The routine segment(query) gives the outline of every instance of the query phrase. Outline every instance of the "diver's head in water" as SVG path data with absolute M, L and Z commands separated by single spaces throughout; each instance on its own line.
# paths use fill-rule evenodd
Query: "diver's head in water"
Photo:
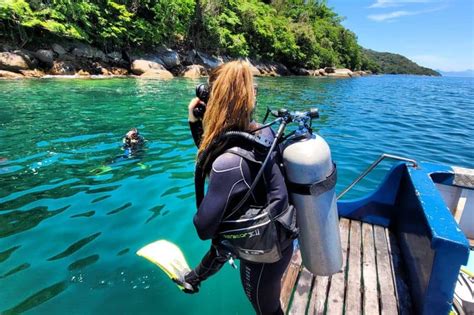
M 233 61 L 221 65 L 213 70 L 209 78 L 210 92 L 209 99 L 206 108 L 206 112 L 203 119 L 203 123 L 204 131 L 201 143 L 199 148 L 199 152 L 204 151 L 214 139 L 227 131 L 249 131 L 251 124 L 251 119 L 255 104 L 255 91 L 253 77 L 248 63 L 244 61 Z
M 127 132 L 123 139 L 123 149 L 127 152 L 125 153 L 128 157 L 128 155 L 132 155 L 138 151 L 142 148 L 144 143 L 144 139 L 136 128 L 132 128 L 131 130 Z

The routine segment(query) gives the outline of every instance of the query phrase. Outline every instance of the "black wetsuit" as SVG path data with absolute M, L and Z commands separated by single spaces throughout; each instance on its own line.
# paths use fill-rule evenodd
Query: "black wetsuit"
M 201 239 L 213 239 L 213 244 L 198 266 L 186 276 L 185 281 L 195 286 L 218 271 L 228 259 L 220 250 L 219 245 L 214 241 L 221 221 L 226 216 L 226 212 L 236 206 L 252 184 L 261 164 L 252 162 L 233 153 L 226 152 L 222 154 L 214 161 L 210 172 L 207 192 L 194 218 L 194 224 Z M 240 266 L 240 274 L 243 287 L 246 294 L 253 306 L 257 314 L 283 314 L 280 303 L 281 278 L 291 258 L 293 251 L 292 239 L 282 231 L 279 236 L 282 253 L 282 258 L 274 263 L 252 263 L 241 259 Z M 276 212 L 288 207 L 288 195 L 283 177 L 277 164 L 272 158 L 267 165 L 263 177 L 257 185 L 246 204 L 261 205 L 269 203 Z M 190 123 L 192 135 L 197 146 L 200 142 L 202 131 L 202 126 L 199 120 L 197 123 Z M 261 131 L 267 136 L 273 136 L 272 131 L 268 128 Z M 260 158 L 254 157 L 257 163 Z

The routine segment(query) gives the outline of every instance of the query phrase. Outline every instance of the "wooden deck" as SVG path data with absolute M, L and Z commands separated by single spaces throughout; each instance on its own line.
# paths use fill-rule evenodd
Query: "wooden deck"
M 281 303 L 287 314 L 309 314 L 412 314 L 411 303 L 401 263 L 400 252 L 394 238 L 386 228 L 357 221 L 340 218 L 341 241 L 343 250 L 343 267 L 341 271 L 330 277 L 315 276 L 302 266 L 300 251 L 296 251 L 282 280 Z

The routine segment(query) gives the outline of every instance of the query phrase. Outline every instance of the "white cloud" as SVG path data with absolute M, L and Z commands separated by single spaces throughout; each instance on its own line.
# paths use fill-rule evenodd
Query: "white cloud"
M 423 3 L 428 3 L 432 1 L 428 0 L 375 0 L 377 1 L 368 7 L 371 8 L 379 8 L 394 7 L 401 6 L 406 4 Z
M 399 17 L 413 15 L 419 14 L 418 12 L 402 11 L 396 11 L 388 13 L 380 14 L 369 15 L 368 18 L 372 20 L 380 22 L 382 21 L 391 20 L 395 19 Z
M 408 16 L 424 14 L 442 10 L 446 7 L 445 6 L 441 6 L 439 7 L 425 10 L 413 11 L 406 11 L 402 10 L 390 12 L 388 13 L 376 14 L 368 15 L 368 18 L 375 21 L 380 22 L 387 21 L 391 21 L 397 18 L 404 16 Z

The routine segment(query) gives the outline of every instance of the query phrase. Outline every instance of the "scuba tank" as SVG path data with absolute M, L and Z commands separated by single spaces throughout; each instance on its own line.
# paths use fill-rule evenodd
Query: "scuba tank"
M 321 136 L 313 134 L 310 123 L 311 119 L 318 117 L 317 111 L 313 110 L 314 113 L 292 113 L 292 120 L 299 123 L 298 129 L 284 142 L 282 154 L 290 200 L 297 210 L 297 222 L 299 229 L 299 241 L 303 264 L 311 272 L 316 275 L 329 276 L 339 271 L 342 266 L 342 252 L 339 229 L 335 189 L 337 173 L 335 165 L 332 160 L 329 146 Z

